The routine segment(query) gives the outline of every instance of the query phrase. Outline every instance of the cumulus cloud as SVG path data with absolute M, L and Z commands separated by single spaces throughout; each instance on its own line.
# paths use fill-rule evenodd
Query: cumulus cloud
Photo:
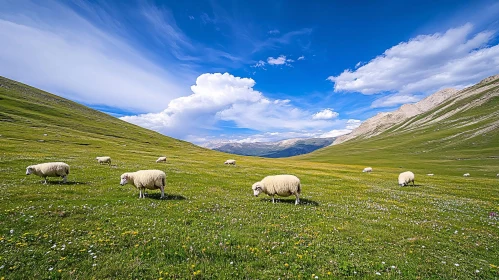
M 301 55 L 303 56 L 298 57 L 297 61 L 298 60 L 304 60 L 305 58 L 305 56 Z
M 496 74 L 499 67 L 499 45 L 488 46 L 494 37 L 495 31 L 473 32 L 473 27 L 470 23 L 456 28 L 452 28 L 443 33 L 438 33 L 427 35 L 421 35 L 392 47 L 366 64 L 358 67 L 355 71 L 347 70 L 337 76 L 329 76 L 329 80 L 335 83 L 333 88 L 337 92 L 359 92 L 367 95 L 385 92 L 399 93 L 399 96 L 391 96 L 372 105 L 378 108 L 384 104 L 392 104 L 396 101 L 406 97 L 410 100 L 415 93 L 429 94 L 446 87 L 463 87 L 477 82 L 485 77 Z
M 249 129 L 263 133 L 268 132 L 298 132 L 302 134 L 311 131 L 315 132 L 337 126 L 346 126 L 346 120 L 333 120 L 313 119 L 311 113 L 292 105 L 290 100 L 269 99 L 260 92 L 253 89 L 255 83 L 254 79 L 236 77 L 227 73 L 209 73 L 198 76 L 196 84 L 191 87 L 192 94 L 172 100 L 164 111 L 157 113 L 152 113 L 122 117 L 121 119 L 138 125 L 158 131 L 167 135 L 185 139 L 194 135 L 200 135 L 204 132 L 216 131 L 221 121 L 225 126 L 230 125 L 236 128 Z
M 318 120 L 325 120 L 332 119 L 338 117 L 339 114 L 338 113 L 333 111 L 330 109 L 325 109 L 319 112 L 318 112 L 312 116 L 313 119 Z
M 172 99 L 180 96 L 185 93 L 183 79 L 189 80 L 181 70 L 174 76 L 169 72 L 143 56 L 140 51 L 132 48 L 123 40 L 98 28 L 62 4 L 50 1 L 39 2 L 21 1 L 3 2 L 0 12 L 0 37 L 3 41 L 0 45 L 0 75 L 26 83 L 77 101 L 92 105 L 104 105 L 132 111 L 144 112 L 159 111 Z
M 287 59 L 286 56 L 282 55 L 280 55 L 280 56 L 276 58 L 272 57 L 268 57 L 267 62 L 270 65 L 290 65 L 288 64 L 295 61 L 291 59 Z
M 350 133 L 353 130 L 349 129 L 335 129 L 321 135 L 320 137 L 323 138 L 336 137 Z

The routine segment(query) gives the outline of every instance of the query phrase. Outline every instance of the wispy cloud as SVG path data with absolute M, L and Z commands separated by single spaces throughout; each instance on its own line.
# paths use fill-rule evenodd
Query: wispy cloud
M 256 53 L 261 51 L 275 49 L 279 47 L 291 44 L 297 37 L 307 36 L 311 34 L 313 30 L 310 28 L 303 28 L 301 29 L 285 33 L 279 36 L 275 36 L 266 39 L 262 41 L 255 41 L 253 44 L 253 49 L 252 53 Z
M 266 64 L 264 61 L 260 60 L 254 65 L 250 67 L 259 68 L 263 68 Z
M 275 29 L 268 31 L 268 34 L 275 35 L 275 34 L 279 34 L 281 32 L 279 30 Z
M 139 112 L 159 110 L 172 99 L 182 95 L 185 91 L 184 86 L 189 77 L 178 71 L 174 77 L 169 71 L 151 61 L 129 45 L 125 40 L 96 27 L 67 7 L 57 2 L 47 1 L 17 1 L 13 2 L 4 2 L 0 14 L 0 36 L 2 40 L 0 47 L 0 75 L 24 82 L 29 84 L 90 105 L 105 105 Z
M 305 58 L 305 56 L 301 55 L 303 56 L 298 57 L 297 61 L 298 60 L 299 61 L 300 60 L 304 60 Z

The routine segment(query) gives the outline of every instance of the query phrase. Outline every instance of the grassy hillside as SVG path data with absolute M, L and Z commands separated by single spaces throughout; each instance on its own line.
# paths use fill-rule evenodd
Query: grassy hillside
M 479 91 L 479 93 L 465 98 L 452 98 L 430 111 L 412 118 L 400 124 L 393 127 L 379 135 L 368 139 L 354 139 L 338 145 L 327 147 L 307 155 L 299 156 L 298 159 L 334 163 L 369 165 L 375 167 L 386 167 L 415 170 L 419 173 L 434 173 L 458 176 L 468 172 L 473 176 L 486 177 L 495 177 L 499 172 L 499 80 L 478 84 L 459 93 L 464 95 L 471 91 Z M 471 105 L 482 100 L 487 101 L 477 106 Z M 450 111 L 454 113 L 449 116 Z
M 499 212 L 497 178 L 466 178 L 446 175 L 417 179 L 417 187 L 398 187 L 396 180 L 399 167 L 387 167 L 372 174 L 361 174 L 362 167 L 351 158 L 346 158 L 352 165 L 321 163 L 292 159 L 282 160 L 235 156 L 238 166 L 226 166 L 222 164 L 230 155 L 204 149 L 140 128 L 58 97 L 2 78 L 0 82 L 0 271 L 0 279 L 101 279 L 105 278 L 122 279 L 280 279 L 361 277 L 368 278 L 478 278 L 489 279 L 499 277 L 499 218 L 493 214 Z M 266 197 L 252 197 L 251 184 L 269 174 L 294 173 L 301 179 L 303 186 L 302 205 L 295 206 L 291 198 L 280 199 L 275 205 Z M 147 198 L 138 200 L 138 191 L 129 185 L 119 187 L 119 177 L 122 172 L 154 168 L 167 172 L 166 200 L 159 200 L 159 191 L 150 191 Z M 26 165 L 47 161 L 63 161 L 71 165 L 68 184 L 59 184 L 59 179 L 51 178 L 49 184 L 43 185 L 39 177 L 25 175 Z M 106 155 L 113 157 L 113 166 L 99 165 L 94 158 Z M 169 157 L 166 164 L 155 164 L 155 160 L 160 154 Z

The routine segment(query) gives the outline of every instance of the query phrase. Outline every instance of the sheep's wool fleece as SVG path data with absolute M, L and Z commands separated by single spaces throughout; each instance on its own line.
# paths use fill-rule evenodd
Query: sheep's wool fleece
M 102 157 L 97 157 L 95 158 L 99 161 L 98 162 L 102 163 L 106 162 L 110 162 L 111 160 L 112 159 L 108 156 L 104 156 Z
M 166 179 L 166 175 L 163 171 L 159 170 L 142 170 L 131 173 L 124 173 L 129 175 L 129 183 L 132 183 L 135 187 L 141 186 L 150 189 L 155 189 L 160 188 L 157 186 L 164 186 Z
M 165 157 L 160 157 L 155 161 L 158 162 L 166 161 L 168 159 Z
M 67 176 L 69 173 L 70 168 L 68 164 L 61 162 L 50 162 L 48 163 L 43 163 L 35 165 L 31 165 L 30 167 L 32 168 L 34 172 L 33 173 L 39 176 L 46 177 L 44 176 L 52 177 Z
M 407 184 L 414 181 L 415 177 L 414 173 L 409 171 L 408 171 L 401 173 L 398 178 L 399 185 L 400 184 Z
M 271 195 L 276 194 L 280 196 L 289 196 L 293 194 L 301 192 L 300 179 L 293 175 L 275 175 L 273 176 L 267 176 L 260 182 L 262 186 L 265 193 Z

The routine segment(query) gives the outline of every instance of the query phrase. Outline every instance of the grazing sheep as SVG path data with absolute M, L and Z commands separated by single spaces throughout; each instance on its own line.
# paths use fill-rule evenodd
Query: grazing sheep
M 124 185 L 128 183 L 133 185 L 139 189 L 139 198 L 145 198 L 145 189 L 161 189 L 161 198 L 164 198 L 164 188 L 166 184 L 166 175 L 163 171 L 157 170 L 139 170 L 139 171 L 121 174 L 121 178 L 120 185 Z
M 470 173 L 466 173 L 462 175 L 465 177 L 470 177 Z
M 499 173 L 495 176 L 498 177 L 499 177 Z
M 236 160 L 232 159 L 228 159 L 230 160 L 226 160 L 224 164 L 229 165 L 236 165 Z
M 160 157 L 156 160 L 156 163 L 162 162 L 166 162 L 167 158 L 164 156 Z
M 252 190 L 254 191 L 254 195 L 257 196 L 262 192 L 272 197 L 272 202 L 275 203 L 274 196 L 276 194 L 280 196 L 286 197 L 291 195 L 295 195 L 296 199 L 295 204 L 298 205 L 300 200 L 299 201 L 299 196 L 301 192 L 301 184 L 299 178 L 293 175 L 276 175 L 274 176 L 268 176 L 259 182 L 254 183 L 252 186 Z
M 104 156 L 100 157 L 96 157 L 96 161 L 97 160 L 99 164 L 108 163 L 110 166 L 111 164 L 111 157 L 107 156 Z
M 61 162 L 50 162 L 48 163 L 43 163 L 35 165 L 31 165 L 26 168 L 26 175 L 34 174 L 44 178 L 44 184 L 47 184 L 47 177 L 63 177 L 63 183 L 66 183 L 67 179 L 67 175 L 69 174 L 70 168 L 68 164 Z
M 367 167 L 365 168 L 364 168 L 362 172 L 372 172 L 372 167 Z
M 401 186 L 405 186 L 409 184 L 411 181 L 413 184 L 414 187 L 415 185 L 415 181 L 414 183 L 415 177 L 415 176 L 413 172 L 407 171 L 402 173 L 401 173 L 398 178 L 399 185 Z
M 427 176 L 434 176 L 434 174 L 430 173 L 431 174 L 427 174 Z

